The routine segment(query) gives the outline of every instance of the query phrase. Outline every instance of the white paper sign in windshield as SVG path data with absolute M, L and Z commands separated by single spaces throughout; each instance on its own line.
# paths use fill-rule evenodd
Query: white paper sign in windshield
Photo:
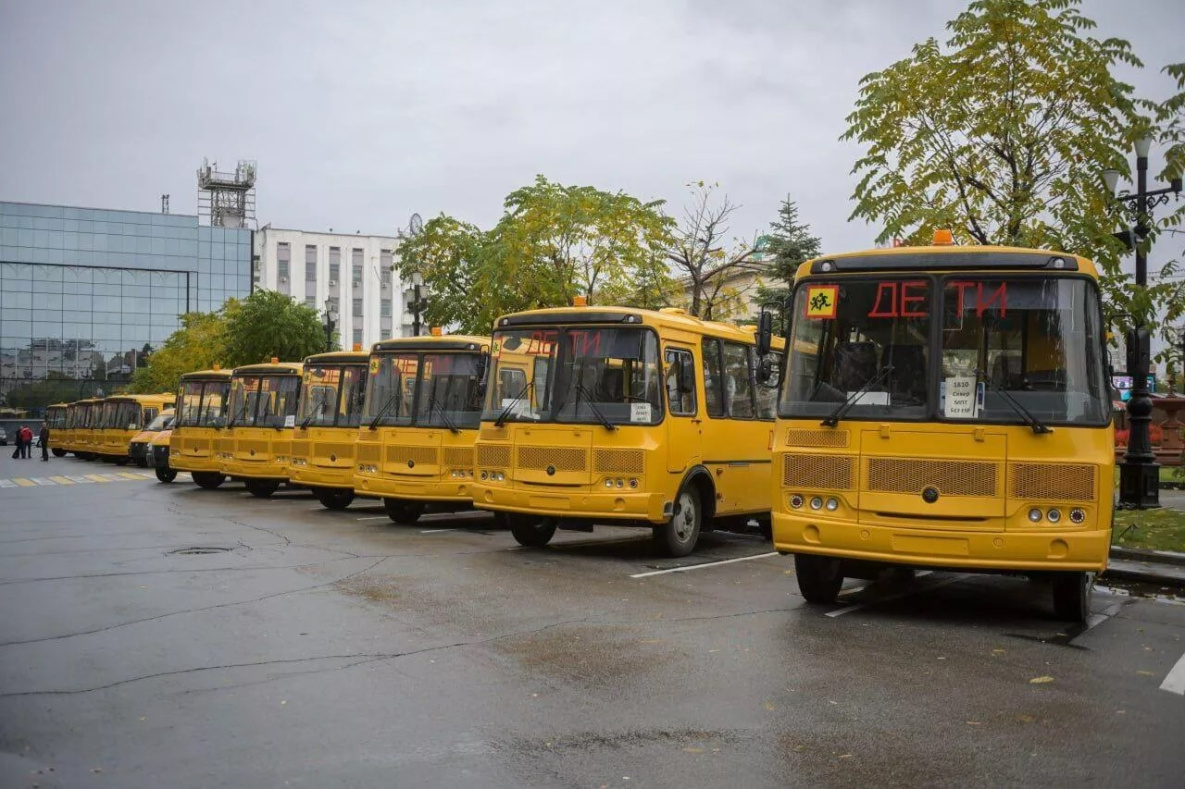
M 974 419 L 977 415 L 976 378 L 972 376 L 952 376 L 945 379 L 944 391 L 945 395 L 944 406 L 944 417 L 954 419 Z
M 631 408 L 630 415 L 630 422 L 640 422 L 649 423 L 652 419 L 651 404 L 647 402 L 643 403 L 635 403 L 630 404 Z

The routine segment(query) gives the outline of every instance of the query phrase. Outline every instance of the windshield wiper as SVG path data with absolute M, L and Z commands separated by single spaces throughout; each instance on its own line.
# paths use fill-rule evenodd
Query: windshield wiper
M 617 429 L 617 425 L 610 421 L 600 410 L 595 403 L 592 395 L 586 387 L 580 383 L 575 383 L 577 395 L 583 394 L 586 399 L 586 404 L 593 413 L 605 428 L 611 432 Z M 575 412 L 578 412 L 579 406 L 579 398 L 577 398 L 575 405 Z
M 300 429 L 306 429 L 312 421 L 315 418 L 319 417 L 325 408 L 326 403 L 323 400 L 310 415 L 304 419 L 300 425 Z
M 885 365 L 877 374 L 867 381 L 861 388 L 851 395 L 825 418 L 821 421 L 821 425 L 834 428 L 846 412 L 856 403 L 874 386 L 886 378 L 893 369 L 893 365 Z
M 524 385 L 522 389 L 502 410 L 494 423 L 496 427 L 501 428 L 504 424 L 507 418 L 516 405 L 521 401 L 534 386 L 533 381 Z
M 388 399 L 380 410 L 369 424 L 369 430 L 376 430 L 380 421 L 394 403 L 395 403 L 399 396 L 399 391 L 395 391 Z
M 236 412 L 236 414 L 229 419 L 226 426 L 228 429 L 234 427 L 238 419 L 246 414 L 247 408 L 247 403 L 244 403 L 242 407 Z
M 1019 402 L 1006 390 L 987 376 L 985 372 L 977 369 L 975 374 L 985 381 L 990 389 L 1000 394 L 1004 400 L 1014 411 L 1032 430 L 1034 434 L 1043 434 L 1052 433 L 1053 431 Z
M 434 396 L 429 398 L 429 408 L 430 416 L 434 408 L 439 415 L 444 423 L 453 434 L 459 434 L 460 430 L 455 424 L 447 415 L 443 407 Z

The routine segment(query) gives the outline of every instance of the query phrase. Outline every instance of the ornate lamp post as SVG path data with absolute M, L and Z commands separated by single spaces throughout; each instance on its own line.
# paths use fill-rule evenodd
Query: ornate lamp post
M 1132 395 L 1127 405 L 1130 425 L 1128 447 L 1121 465 L 1120 486 L 1120 507 L 1142 509 L 1159 507 L 1159 465 L 1152 450 L 1149 431 L 1153 406 L 1147 380 L 1150 364 L 1150 334 L 1147 326 L 1139 325 L 1129 331 L 1126 338 L 1128 371 L 1134 378 Z M 1147 254 L 1149 245 L 1144 243 L 1149 234 L 1152 209 L 1168 202 L 1170 194 L 1175 195 L 1181 191 L 1182 181 L 1179 177 L 1172 180 L 1169 187 L 1149 192 L 1147 188 L 1148 156 L 1153 139 L 1145 135 L 1134 144 L 1137 161 L 1137 188 L 1135 194 L 1126 193 L 1116 194 L 1120 173 L 1112 168 L 1103 172 L 1103 179 L 1111 195 L 1135 220 L 1134 236 L 1131 240 L 1136 252 L 1136 285 L 1142 288 L 1147 285 Z
M 337 312 L 334 307 L 332 298 L 326 298 L 323 323 L 326 340 L 325 347 L 327 351 L 335 350 L 333 339 L 334 331 L 336 326 Z
M 421 312 L 427 308 L 426 299 L 421 297 L 421 288 L 423 284 L 423 280 L 422 275 L 418 272 L 413 272 L 410 277 L 412 288 L 412 301 L 409 306 L 413 313 L 413 336 L 420 336 L 421 332 Z

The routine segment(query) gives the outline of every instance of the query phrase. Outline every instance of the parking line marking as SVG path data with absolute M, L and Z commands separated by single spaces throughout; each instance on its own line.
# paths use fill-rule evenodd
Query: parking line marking
M 711 567 L 763 558 L 773 557 L 779 555 L 777 551 L 750 556 L 730 559 L 661 570 L 653 571 L 631 575 L 630 577 L 635 579 L 665 574 L 691 571 Z
M 1182 656 L 1168 673 L 1160 686 L 1160 689 L 1172 693 L 1185 696 L 1185 653 Z
M 50 479 L 59 485 L 72 485 L 76 483 L 64 476 L 51 476 Z
M 362 517 L 355 519 L 358 521 L 383 520 L 389 519 L 389 517 L 385 515 L 380 516 L 372 516 Z
M 67 477 L 74 482 L 80 484 L 91 484 L 94 482 L 84 476 L 77 476 L 71 475 Z
M 443 529 L 424 530 L 419 533 L 424 534 L 443 532 L 447 532 L 457 530 L 454 528 L 441 528 Z
M 18 487 L 15 482 L 9 479 L 0 479 L 0 488 L 11 488 Z
M 131 472 L 118 472 L 118 476 L 131 480 L 135 480 L 143 478 L 142 475 Z
M 23 487 L 35 487 L 36 483 L 29 479 L 21 478 L 14 478 L 13 480 L 18 486 Z
M 53 486 L 57 484 L 51 480 L 47 478 L 33 478 L 33 483 L 34 481 L 37 485 L 46 486 Z
M 968 578 L 970 574 L 961 574 L 948 579 L 916 589 L 908 590 L 881 598 L 845 607 L 825 614 L 826 617 L 835 618 L 854 611 L 903 598 L 922 592 L 930 591 L 959 581 Z
M 107 478 L 100 474 L 87 474 L 86 477 L 93 482 L 104 483 L 109 481 Z

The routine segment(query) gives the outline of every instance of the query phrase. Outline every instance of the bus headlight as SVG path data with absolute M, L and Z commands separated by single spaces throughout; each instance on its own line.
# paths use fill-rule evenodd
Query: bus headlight
M 1055 508 L 1051 508 L 1047 513 L 1047 517 L 1050 523 L 1056 523 L 1060 522 L 1061 518 L 1061 514 L 1059 510 Z
M 1041 521 L 1042 517 L 1042 513 L 1040 509 L 1034 507 L 1029 510 L 1028 514 L 1028 518 L 1031 522 L 1036 523 Z
M 803 496 L 799 494 L 792 494 L 789 501 L 792 508 L 797 509 L 802 508 L 804 501 Z
M 823 506 L 823 501 L 821 497 L 815 496 L 810 499 L 810 508 L 813 510 L 820 510 Z
M 827 510 L 833 512 L 837 510 L 839 506 L 839 502 L 836 498 L 832 497 L 827 499 L 825 506 Z
M 1076 524 L 1080 524 L 1084 522 L 1086 517 L 1086 514 L 1084 510 L 1079 508 L 1074 508 L 1069 512 L 1069 517 L 1072 522 Z
M 487 480 L 489 475 L 487 471 L 483 469 L 480 473 L 480 479 L 483 480 Z

